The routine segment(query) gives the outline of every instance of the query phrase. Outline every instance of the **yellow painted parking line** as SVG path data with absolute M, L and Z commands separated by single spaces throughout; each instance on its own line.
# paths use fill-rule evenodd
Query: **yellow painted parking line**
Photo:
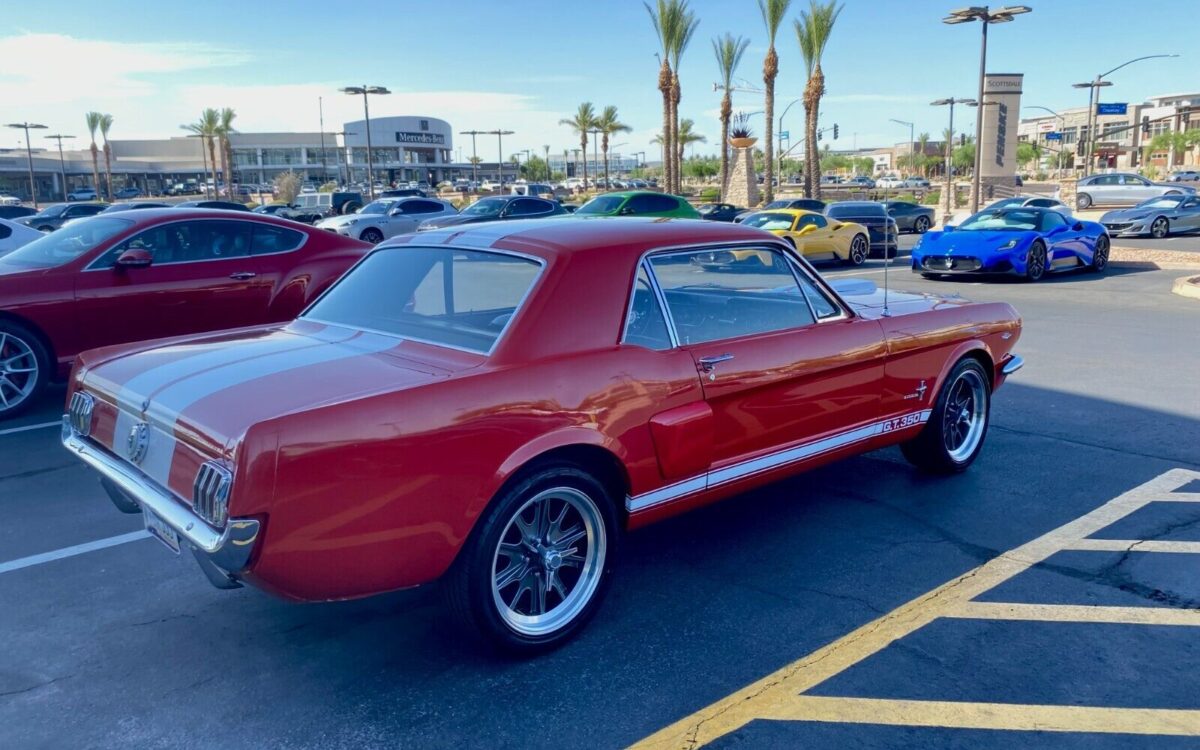
M 1151 625 L 1200 626 L 1200 610 L 1159 607 L 1133 607 L 1044 604 L 1023 604 L 996 602 L 967 602 L 943 616 L 952 618 L 1090 623 L 1105 623 Z
M 758 718 L 814 720 L 803 708 L 815 704 L 799 701 L 802 693 L 887 647 L 893 642 L 958 609 L 977 596 L 1154 501 L 1165 500 L 1170 492 L 1200 478 L 1200 472 L 1175 468 L 1111 500 L 1091 512 L 1014 549 L 909 602 L 837 640 L 643 739 L 634 748 L 694 748 L 708 743 Z M 1115 716 L 1111 728 L 1088 731 L 1126 732 L 1126 723 Z M 1190 725 L 1200 735 L 1200 712 Z M 841 721 L 835 713 L 819 720 Z
M 1135 734 L 1144 735 L 1200 735 L 1200 711 L 1194 710 L 1095 707 L 856 698 L 845 698 L 795 695 L 779 715 L 764 718 L 787 720 L 800 713 L 805 720 L 840 723 L 1005 730 Z
M 1200 542 L 1165 541 L 1149 540 L 1080 539 L 1065 547 L 1066 550 L 1124 552 L 1128 551 L 1170 553 L 1200 554 Z

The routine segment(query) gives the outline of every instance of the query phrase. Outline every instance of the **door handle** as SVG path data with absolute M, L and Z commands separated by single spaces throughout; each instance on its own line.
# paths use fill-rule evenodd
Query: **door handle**
M 705 372 L 712 372 L 717 364 L 734 359 L 734 355 L 729 353 L 724 353 L 726 354 L 703 357 L 698 360 L 701 369 Z
M 256 277 L 257 273 L 244 271 L 242 272 L 235 272 L 230 274 L 229 278 L 236 280 L 247 280 Z

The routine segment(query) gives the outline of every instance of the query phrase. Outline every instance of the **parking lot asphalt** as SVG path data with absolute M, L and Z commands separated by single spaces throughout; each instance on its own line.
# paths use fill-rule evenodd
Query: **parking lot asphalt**
M 971 471 L 948 479 L 917 474 L 893 448 L 853 458 L 629 535 L 610 597 L 581 639 L 531 662 L 497 658 L 457 639 L 429 588 L 344 603 L 294 605 L 253 590 L 216 591 L 187 557 L 176 557 L 140 532 L 140 519 L 116 512 L 91 474 L 58 445 L 59 388 L 32 412 L 0 429 L 0 747 L 262 747 L 266 748 L 662 746 L 765 747 L 1193 747 L 1200 743 L 1200 631 L 1193 616 L 1200 605 L 1200 502 L 1200 407 L 1200 303 L 1169 294 L 1173 271 L 1114 266 L 1107 275 L 1056 275 L 1040 283 L 927 281 L 899 264 L 888 273 L 891 287 L 1012 302 L 1026 327 L 1017 348 L 1028 364 L 996 394 L 987 445 Z M 859 270 L 825 269 L 829 276 L 860 275 L 881 284 L 881 260 Z M 739 706 L 694 737 L 689 732 L 713 708 Z M 805 676 L 803 688 L 780 687 L 771 677 L 783 672 Z

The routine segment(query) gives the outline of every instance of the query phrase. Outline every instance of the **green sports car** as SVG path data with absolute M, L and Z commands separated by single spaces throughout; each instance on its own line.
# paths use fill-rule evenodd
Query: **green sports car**
M 586 203 L 575 212 L 575 216 L 640 216 L 701 219 L 699 212 L 685 200 L 674 195 L 645 191 L 608 192 L 597 196 Z

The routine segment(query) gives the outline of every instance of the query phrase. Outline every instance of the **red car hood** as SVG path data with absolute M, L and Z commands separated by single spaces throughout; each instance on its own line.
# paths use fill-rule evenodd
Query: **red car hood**
M 143 421 L 149 426 L 149 447 L 140 465 L 142 470 L 186 499 L 190 496 L 195 470 L 202 460 L 228 454 L 251 426 L 275 417 L 388 390 L 401 389 L 449 376 L 449 369 L 411 359 L 396 351 L 406 343 L 394 337 L 298 320 L 288 325 L 210 335 L 133 350 L 84 367 L 79 375 L 80 387 L 98 396 L 92 438 L 124 458 L 131 429 Z

